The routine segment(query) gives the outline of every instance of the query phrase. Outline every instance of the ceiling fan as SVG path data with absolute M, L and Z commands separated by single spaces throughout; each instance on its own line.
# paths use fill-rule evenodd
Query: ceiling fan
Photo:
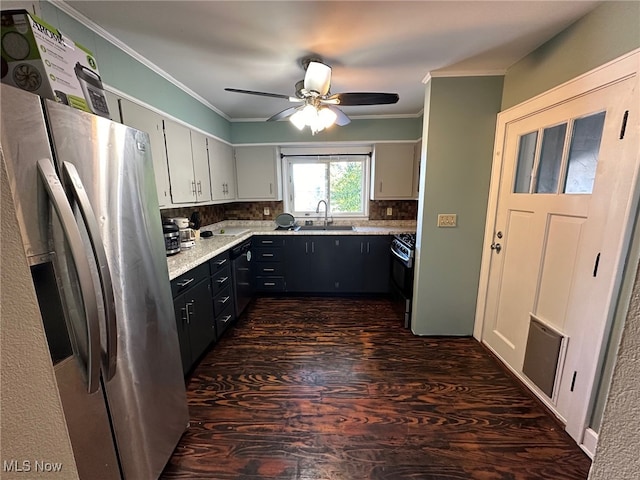
M 297 82 L 295 96 L 231 88 L 225 88 L 226 91 L 268 97 L 285 99 L 300 105 L 290 107 L 270 117 L 266 121 L 274 121 L 289 118 L 294 125 L 301 130 L 306 126 L 310 127 L 312 135 L 335 123 L 340 126 L 347 125 L 352 120 L 337 106 L 355 106 L 393 104 L 398 102 L 399 96 L 395 93 L 364 92 L 330 93 L 331 77 L 331 67 L 325 64 L 318 57 L 308 57 L 301 60 L 302 65 L 306 72 L 304 79 Z

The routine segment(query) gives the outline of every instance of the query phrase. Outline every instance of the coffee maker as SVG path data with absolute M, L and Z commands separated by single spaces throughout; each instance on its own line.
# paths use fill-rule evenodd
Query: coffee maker
M 195 231 L 190 227 L 190 223 L 188 217 L 176 217 L 171 219 L 171 221 L 176 224 L 179 229 L 180 239 L 180 246 L 181 250 L 190 248 L 195 246 L 195 242 L 196 236 Z

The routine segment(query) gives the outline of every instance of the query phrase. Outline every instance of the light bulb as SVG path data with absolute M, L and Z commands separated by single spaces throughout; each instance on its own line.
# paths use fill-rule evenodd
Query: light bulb
M 334 124 L 337 118 L 337 114 L 331 109 L 325 107 L 319 110 L 318 115 L 319 120 L 321 125 L 322 125 L 322 129 L 327 128 Z
M 305 116 L 302 110 L 300 109 L 293 114 L 290 118 L 291 123 L 293 123 L 295 127 L 301 130 L 306 126 Z

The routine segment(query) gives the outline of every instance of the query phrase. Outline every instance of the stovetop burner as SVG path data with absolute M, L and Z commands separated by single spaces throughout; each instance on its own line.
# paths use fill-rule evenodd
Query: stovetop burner
M 407 246 L 408 248 L 412 250 L 415 248 L 416 240 L 416 234 L 414 233 L 399 233 L 401 234 L 396 234 L 395 237 L 397 239 Z

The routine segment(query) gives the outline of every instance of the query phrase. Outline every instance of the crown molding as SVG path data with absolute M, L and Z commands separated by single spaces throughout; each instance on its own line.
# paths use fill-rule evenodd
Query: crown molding
M 505 69 L 501 69 L 499 70 L 473 71 L 440 71 L 428 72 L 426 76 L 423 78 L 422 83 L 425 84 L 429 82 L 433 78 L 473 77 L 492 76 L 503 76 L 507 73 Z
M 227 120 L 231 121 L 230 117 L 201 96 L 186 86 L 130 47 L 90 19 L 76 10 L 64 0 L 45 0 L 100 36 L 148 68 L 161 77 L 165 79 L 199 102 Z

